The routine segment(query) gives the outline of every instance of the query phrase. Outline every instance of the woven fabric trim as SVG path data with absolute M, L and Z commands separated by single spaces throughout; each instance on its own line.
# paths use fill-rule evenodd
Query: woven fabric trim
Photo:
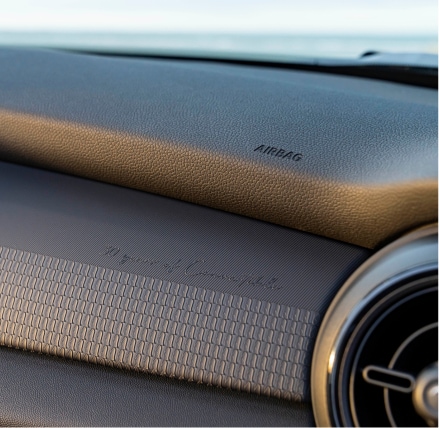
M 105 365 L 140 371 L 299 401 L 309 399 L 308 382 L 312 347 L 319 318 L 315 312 L 133 274 L 8 248 L 0 246 L 0 345 L 12 347 Z

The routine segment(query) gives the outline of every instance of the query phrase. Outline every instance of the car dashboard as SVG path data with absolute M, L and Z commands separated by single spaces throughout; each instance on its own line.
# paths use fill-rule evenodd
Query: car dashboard
M 0 415 L 1 425 L 262 425 L 269 426 L 431 424 L 435 413 L 417 395 L 425 379 L 437 384 L 437 89 L 349 76 L 198 60 L 112 57 L 49 50 L 2 48 L 0 54 Z M 376 415 L 371 419 L 363 397 L 372 397 Z M 411 345 L 427 356 L 420 361 Z M 397 377 L 410 385 L 397 385 Z M 385 339 L 390 331 L 395 341 Z

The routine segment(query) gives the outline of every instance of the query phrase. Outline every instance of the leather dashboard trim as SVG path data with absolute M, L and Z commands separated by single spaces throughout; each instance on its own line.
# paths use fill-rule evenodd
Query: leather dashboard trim
M 181 61 L 110 58 L 42 50 L 0 49 L 0 90 L 0 159 L 64 172 L 159 194 L 243 215 L 370 248 L 413 228 L 437 221 L 437 91 L 392 83 L 323 74 Z M 301 158 L 283 158 L 290 152 Z

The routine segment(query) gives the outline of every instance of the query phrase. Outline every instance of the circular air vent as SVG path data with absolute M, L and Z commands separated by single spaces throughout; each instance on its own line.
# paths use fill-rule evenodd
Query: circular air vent
M 327 426 L 437 426 L 437 412 L 438 308 L 437 265 L 437 227 L 421 230 L 396 242 L 378 253 L 356 272 L 341 289 L 325 316 L 315 346 L 312 369 L 312 401 L 317 424 Z
M 437 277 L 428 276 L 403 286 L 385 296 L 370 309 L 358 322 L 357 326 L 349 338 L 338 369 L 338 385 L 336 391 L 338 412 L 344 425 L 351 426 L 421 426 L 425 424 L 424 420 L 418 413 L 414 405 L 413 397 L 418 375 L 426 368 L 437 362 L 438 333 L 437 328 Z

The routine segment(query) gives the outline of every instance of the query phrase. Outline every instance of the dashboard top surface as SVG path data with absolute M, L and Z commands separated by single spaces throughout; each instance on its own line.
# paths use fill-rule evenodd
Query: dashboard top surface
M 114 58 L 52 51 L 1 48 L 0 86 L 2 93 L 0 104 L 0 158 L 104 181 L 197 203 L 371 248 L 417 226 L 435 221 L 437 214 L 437 91 L 388 82 L 307 72 L 174 60 Z

